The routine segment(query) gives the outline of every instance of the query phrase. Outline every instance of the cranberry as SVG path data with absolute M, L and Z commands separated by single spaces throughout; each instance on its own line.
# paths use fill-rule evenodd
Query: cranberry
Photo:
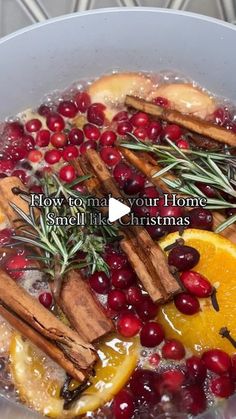
M 6 173 L 10 173 L 13 170 L 14 166 L 13 162 L 10 160 L 0 160 L 0 172 Z
M 154 366 L 156 367 L 160 364 L 161 358 L 159 354 L 158 353 L 154 353 L 150 355 L 149 359 L 149 363 Z
M 15 121 L 16 122 L 7 123 L 5 129 L 4 128 L 4 133 L 6 133 L 9 139 L 14 140 L 20 139 L 23 135 L 24 133 L 24 129 L 23 125 L 19 122 Z
M 12 172 L 12 176 L 18 177 L 22 182 L 24 184 L 26 184 L 28 179 L 27 178 L 26 172 L 23 170 L 17 169 L 19 170 L 15 170 Z
M 134 195 L 141 192 L 143 190 L 145 182 L 145 178 L 140 174 L 136 173 L 134 173 L 131 178 L 127 180 L 124 186 L 124 192 L 128 195 Z
M 227 398 L 233 394 L 235 389 L 235 385 L 234 384 L 230 378 L 226 376 L 220 376 L 222 377 L 213 378 L 210 383 L 210 388 L 212 392 L 215 396 L 223 398 Z
M 78 145 L 82 144 L 82 143 L 84 139 L 84 134 L 82 130 L 78 128 L 72 128 L 69 133 L 68 136 L 70 146 L 71 145 Z
M 125 254 L 113 253 L 108 253 L 104 258 L 110 269 L 115 270 L 123 268 L 126 266 L 128 261 L 126 256 Z
M 39 147 L 47 147 L 49 145 L 50 139 L 50 131 L 46 129 L 43 129 L 39 131 L 36 136 L 36 145 Z
M 51 144 L 56 148 L 62 148 L 66 145 L 68 141 L 67 137 L 64 133 L 60 132 L 55 132 L 51 137 Z
M 104 131 L 101 136 L 99 141 L 101 146 L 113 146 L 117 138 L 116 132 L 109 130 L 108 131 Z
M 22 137 L 21 144 L 22 146 L 25 150 L 30 151 L 30 150 L 34 149 L 35 145 L 35 141 L 33 137 L 30 135 L 25 135 Z
M 76 173 L 75 168 L 71 165 L 66 165 L 61 168 L 59 172 L 59 176 L 61 180 L 67 183 L 73 182 L 76 178 Z
M 85 113 L 89 107 L 91 103 L 91 100 L 89 94 L 86 92 L 79 92 L 75 95 L 74 102 L 76 103 L 77 107 L 80 112 Z
M 52 294 L 48 292 L 44 292 L 39 295 L 39 302 L 45 307 L 49 309 L 51 307 L 52 303 Z
M 132 169 L 126 163 L 120 162 L 115 167 L 113 173 L 114 178 L 121 188 L 122 187 L 123 187 L 126 181 L 131 178 L 132 174 Z
M 176 145 L 181 149 L 190 149 L 190 147 L 189 143 L 186 139 L 180 138 L 181 139 L 177 140 Z
M 172 124 L 171 125 L 167 125 L 164 129 L 164 135 L 169 139 L 173 141 L 174 141 L 178 140 L 181 136 L 182 134 L 182 130 L 178 125 Z
M 229 370 L 231 366 L 231 360 L 229 355 L 225 352 L 219 349 L 211 349 L 203 353 L 202 358 L 208 370 L 210 370 L 215 373 L 218 374 L 223 374 L 229 371 Z
M 39 131 L 42 126 L 42 124 L 40 120 L 36 118 L 34 119 L 32 119 L 26 122 L 25 127 L 28 132 L 30 132 L 30 133 Z
M 168 261 L 169 265 L 171 265 L 175 266 L 178 270 L 182 271 L 192 269 L 199 262 L 200 256 L 199 252 L 194 248 L 189 246 L 183 245 L 178 245 L 171 250 L 168 257 Z
M 101 126 L 104 124 L 105 118 L 104 110 L 105 106 L 101 104 L 93 103 L 95 104 L 90 105 L 87 111 L 87 118 L 89 122 L 96 125 Z
M 138 402 L 150 404 L 156 404 L 159 400 L 159 396 L 156 390 L 155 381 L 156 383 L 156 373 L 153 371 L 145 369 L 139 369 L 134 372 L 130 380 L 130 387 L 132 392 L 135 396 Z
M 90 285 L 93 290 L 99 294 L 107 294 L 109 290 L 110 286 L 110 281 L 108 277 L 105 273 L 101 271 L 102 272 L 96 272 L 90 276 L 89 281 Z
M 96 126 L 89 123 L 87 124 L 85 124 L 83 128 L 84 134 L 87 139 L 96 141 L 97 140 L 99 139 L 100 135 L 100 130 Z
M 58 113 L 64 116 L 65 117 L 70 118 L 74 118 L 76 115 L 78 111 L 76 104 L 74 102 L 67 100 L 63 100 L 65 101 L 60 102 L 57 109 Z
M 86 141 L 82 144 L 80 146 L 79 151 L 82 156 L 84 154 L 88 151 L 86 150 L 92 149 L 96 149 L 97 147 L 96 142 L 93 140 L 90 140 Z
M 110 167 L 117 165 L 120 162 L 121 158 L 120 152 L 116 148 L 112 147 L 105 147 L 101 149 L 100 154 L 103 161 Z
M 205 277 L 198 273 L 193 271 L 186 271 L 181 274 L 180 278 L 184 286 L 187 290 L 189 292 L 199 298 L 209 297 L 211 294 L 213 290 L 213 288 L 211 284 Z
M 197 382 L 198 383 L 202 383 L 205 381 L 206 375 L 206 367 L 204 363 L 200 358 L 196 356 L 192 356 L 186 360 L 187 374 L 188 377 L 192 380 Z
M 217 196 L 217 194 L 216 189 L 211 186 L 204 183 L 196 182 L 196 184 L 197 188 L 209 198 L 216 198 Z
M 180 360 L 184 358 L 185 354 L 185 349 L 181 342 L 173 339 L 165 342 L 162 348 L 162 354 L 163 358 L 168 359 L 176 360 Z
M 135 406 L 134 399 L 133 395 L 127 390 L 123 389 L 115 396 L 112 409 L 113 410 L 113 414 L 115 419 L 130 419 L 133 417 Z
M 163 97 L 156 97 L 153 101 L 156 105 L 166 108 L 170 107 L 170 105 L 169 100 Z
M 45 117 L 49 116 L 49 115 L 51 112 L 51 108 L 49 106 L 42 104 L 38 109 L 39 116 L 40 115 Z
M 49 150 L 45 153 L 44 158 L 47 163 L 51 165 L 55 164 L 59 162 L 62 156 L 62 155 L 61 151 L 54 149 L 53 150 Z
M 116 122 L 127 121 L 128 121 L 129 117 L 128 112 L 125 111 L 121 111 L 119 112 L 114 116 L 112 120 Z
M 29 190 L 31 192 L 29 193 L 39 194 L 41 193 L 42 195 L 43 191 L 43 190 L 41 186 L 37 185 L 32 185 L 34 186 L 31 186 Z
M 165 217 L 176 217 L 174 218 L 181 217 L 183 214 L 183 210 L 182 208 L 177 206 L 173 206 L 169 205 L 170 206 L 161 206 L 160 209 L 160 216 Z
M 36 163 L 42 160 L 43 155 L 42 154 L 40 150 L 33 150 L 29 152 L 28 156 L 28 160 L 32 162 L 32 163 Z
M 123 268 L 121 269 L 112 271 L 111 277 L 112 285 L 117 288 L 122 289 L 128 288 L 128 287 L 134 283 L 135 279 L 135 275 L 132 269 L 127 268 Z
M 132 131 L 132 124 L 128 121 L 122 121 L 120 122 L 119 122 L 117 127 L 117 131 L 119 135 L 124 136 L 128 133 L 131 133 Z
M 134 127 L 138 128 L 141 127 L 146 127 L 149 123 L 149 118 L 147 114 L 143 112 L 137 112 L 131 117 L 130 121 Z
M 143 321 L 147 321 L 155 318 L 157 314 L 158 310 L 158 306 L 154 303 L 148 295 L 144 295 L 139 303 L 137 303 L 135 307 L 137 312 L 139 316 Z
M 32 264 L 30 262 L 25 256 L 21 255 L 13 255 L 8 258 L 5 263 L 5 268 L 6 270 L 13 279 L 19 279 L 23 276 L 24 272 L 24 269 L 29 267 Z
M 13 234 L 13 231 L 11 229 L 7 228 L 0 230 L 0 246 L 5 246 L 3 245 L 9 244 L 10 241 Z
M 67 162 L 78 157 L 79 156 L 79 152 L 77 147 L 72 145 L 71 146 L 67 146 L 62 152 L 62 156 L 65 162 L 66 160 Z
M 145 187 L 142 194 L 142 197 L 144 197 L 152 199 L 159 198 L 159 193 L 156 189 L 155 187 L 151 186 L 147 187 Z
M 184 372 L 183 372 L 179 370 L 167 370 L 162 373 L 159 382 L 157 382 L 157 387 L 158 389 L 160 394 L 164 394 L 167 392 L 175 392 L 179 390 L 183 384 L 186 378 Z
M 146 229 L 151 237 L 151 238 L 155 240 L 159 240 L 162 237 L 167 234 L 167 230 L 165 226 L 157 225 L 155 226 L 147 226 Z
M 213 114 L 213 119 L 215 123 L 221 126 L 225 125 L 228 121 L 229 120 L 231 119 L 231 115 L 229 109 L 226 107 L 220 107 L 215 110 Z
M 143 296 L 141 290 L 141 289 L 136 286 L 132 286 L 128 288 L 127 293 L 127 299 L 128 303 L 134 306 L 142 301 Z
M 228 208 L 225 210 L 225 214 L 227 218 L 232 216 L 236 214 L 236 208 Z
M 138 127 L 140 128 L 136 128 L 133 133 L 135 137 L 136 137 L 141 140 L 145 140 L 147 137 L 147 132 L 146 128 L 142 127 Z
M 152 348 L 158 345 L 163 341 L 165 336 L 163 328 L 161 325 L 153 321 L 150 321 L 145 324 L 142 328 L 140 334 L 140 339 L 142 346 L 146 346 L 147 347 Z
M 108 302 L 108 307 L 112 309 L 112 310 L 119 311 L 125 307 L 126 303 L 126 296 L 124 292 L 120 290 L 112 290 L 108 292 L 108 297 L 107 304 Z
M 50 113 L 48 117 L 47 115 L 46 123 L 49 129 L 54 132 L 58 132 L 62 131 L 65 127 L 65 123 L 63 118 L 57 113 Z
M 198 313 L 200 310 L 200 305 L 198 299 L 194 296 L 183 292 L 174 297 L 174 301 L 176 308 L 182 313 L 186 315 L 192 315 Z
M 162 131 L 162 126 L 160 122 L 156 121 L 151 121 L 147 128 L 146 127 L 147 133 L 148 139 L 149 139 L 155 142 L 158 138 Z
M 191 228 L 194 228 L 206 230 L 212 230 L 213 224 L 213 217 L 212 212 L 205 208 L 195 208 L 190 211 L 189 211 L 188 215 L 190 220 L 190 224 Z
M 196 415 L 204 411 L 207 407 L 206 398 L 205 394 L 202 388 L 201 388 L 197 385 L 192 385 L 182 389 L 182 394 L 183 404 L 186 411 L 191 414 Z
M 142 326 L 141 320 L 134 314 L 132 313 L 127 313 L 120 316 L 117 323 L 117 329 L 120 334 L 125 337 L 132 337 L 136 335 L 140 330 Z

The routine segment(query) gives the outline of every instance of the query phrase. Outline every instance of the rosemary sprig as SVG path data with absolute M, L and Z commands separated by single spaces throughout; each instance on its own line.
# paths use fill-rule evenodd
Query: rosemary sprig
M 87 196 L 81 194 L 77 191 L 73 189 L 74 184 L 85 180 L 84 176 L 79 178 L 74 182 L 70 184 L 62 184 L 55 174 L 42 180 L 42 185 L 44 197 L 65 197 L 65 203 L 61 206 L 42 207 L 36 212 L 34 208 L 29 206 L 29 213 L 26 213 L 20 208 L 13 203 L 10 204 L 22 221 L 22 225 L 18 228 L 19 234 L 14 235 L 13 237 L 17 244 L 24 244 L 33 247 L 40 254 L 36 257 L 44 265 L 44 270 L 54 282 L 53 286 L 55 295 L 59 294 L 62 282 L 67 272 L 72 269 L 80 269 L 87 266 L 92 274 L 96 270 L 108 273 L 108 267 L 102 256 L 105 246 L 111 237 L 116 236 L 116 227 L 110 226 L 94 226 L 89 225 L 79 226 L 50 226 L 47 222 L 48 213 L 52 211 L 55 215 L 69 217 L 78 213 L 87 213 L 97 209 L 87 207 Z M 80 198 L 82 202 L 82 207 L 69 206 L 67 201 L 70 196 Z M 20 194 L 20 197 L 30 202 L 30 197 L 26 194 Z M 76 254 L 80 251 L 84 253 L 85 258 L 79 258 Z

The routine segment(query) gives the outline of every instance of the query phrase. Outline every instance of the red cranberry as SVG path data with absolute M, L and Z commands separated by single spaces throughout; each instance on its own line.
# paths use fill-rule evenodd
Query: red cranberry
M 113 146 L 116 141 L 117 137 L 116 133 L 114 131 L 108 130 L 109 131 L 104 131 L 101 136 L 99 141 L 101 146 Z
M 115 270 L 123 268 L 126 266 L 128 261 L 126 256 L 125 254 L 113 253 L 108 253 L 104 258 L 110 269 Z
M 78 157 L 79 156 L 79 152 L 77 147 L 72 145 L 68 146 L 62 151 L 62 156 L 64 160 L 68 162 L 69 161 Z
M 168 257 L 168 261 L 169 265 L 175 266 L 178 270 L 182 271 L 192 269 L 199 262 L 200 256 L 199 252 L 194 248 L 189 246 L 183 245 L 178 245 L 171 250 Z
M 134 398 L 133 396 L 128 390 L 122 389 L 115 397 L 113 403 L 113 408 L 112 406 L 113 414 L 115 419 L 131 419 L 133 416 L 135 408 Z
M 124 136 L 128 133 L 131 133 L 132 131 L 132 124 L 128 121 L 122 121 L 120 122 L 119 122 L 117 127 L 117 131 L 119 135 Z
M 72 128 L 69 133 L 68 136 L 69 141 L 70 145 L 78 145 L 82 144 L 82 143 L 84 139 L 84 134 L 82 130 L 78 128 Z
M 79 184 L 74 185 L 72 189 L 80 193 L 81 194 L 86 194 L 87 190 L 85 185 L 82 185 L 81 183 L 77 183 Z
M 139 303 L 137 303 L 135 307 L 137 312 L 139 316 L 143 321 L 147 321 L 155 318 L 157 314 L 158 310 L 158 306 L 153 302 L 149 296 L 145 295 Z
M 197 382 L 198 383 L 202 383 L 205 381 L 206 375 L 206 367 L 204 363 L 200 358 L 196 356 L 192 356 L 186 360 L 187 374 L 188 377 L 192 380 Z
M 19 122 L 15 121 L 16 122 L 7 123 L 5 129 L 4 128 L 4 133 L 6 133 L 9 139 L 14 140 L 20 139 L 23 135 L 24 133 L 24 129 L 23 125 Z
M 136 286 L 132 286 L 128 288 L 127 293 L 127 302 L 132 305 L 135 306 L 142 301 L 143 296 L 140 288 Z
M 104 124 L 105 118 L 104 110 L 105 106 L 101 104 L 93 103 L 95 104 L 90 105 L 87 111 L 87 118 L 89 122 L 96 125 L 101 126 Z
M 58 132 L 62 131 L 65 127 L 65 123 L 63 118 L 57 113 L 50 113 L 46 120 L 46 123 L 49 129 L 54 132 Z
M 100 154 L 103 161 L 110 167 L 117 165 L 120 162 L 121 158 L 120 152 L 116 148 L 112 147 L 105 147 L 101 149 Z
M 10 160 L 0 160 L 0 172 L 6 173 L 10 173 L 13 170 L 14 166 L 13 162 Z
M 225 125 L 228 121 L 229 120 L 231 119 L 231 115 L 229 109 L 226 107 L 221 107 L 217 109 L 216 109 L 213 114 L 213 119 L 215 123 L 221 126 Z
M 160 216 L 165 217 L 176 217 L 174 218 L 181 217 L 183 214 L 183 210 L 182 208 L 177 206 L 173 206 L 169 205 L 170 206 L 161 206 L 160 209 Z
M 107 294 L 109 290 L 110 286 L 110 281 L 108 277 L 105 273 L 101 271 L 102 272 L 96 272 L 90 276 L 89 281 L 90 285 L 93 290 L 99 294 Z
M 213 288 L 211 284 L 205 277 L 198 273 L 193 271 L 186 271 L 181 274 L 180 278 L 184 286 L 187 290 L 189 292 L 199 298 L 205 298 L 210 296 L 213 290 Z
M 173 141 L 174 141 L 178 140 L 181 136 L 182 134 L 182 130 L 178 125 L 172 124 L 171 125 L 167 125 L 164 129 L 164 135 L 169 139 Z
M 124 111 L 122 111 L 118 112 L 113 118 L 112 121 L 116 122 L 127 121 L 128 121 L 129 117 L 129 116 L 128 112 Z
M 210 383 L 210 388 L 212 392 L 215 396 L 223 398 L 227 398 L 231 396 L 234 392 L 235 388 L 235 386 L 231 379 L 229 377 L 225 376 L 220 376 L 222 377 L 213 378 Z
M 136 335 L 140 330 L 142 326 L 141 320 L 134 314 L 132 313 L 127 313 L 122 315 L 121 315 L 117 323 L 117 329 L 120 334 L 125 337 L 132 337 Z
M 165 336 L 163 328 L 161 325 L 153 321 L 150 321 L 145 324 L 142 328 L 140 334 L 140 339 L 142 346 L 146 346 L 147 347 L 152 348 L 158 345 L 163 341 Z
M 140 174 L 136 173 L 134 173 L 131 178 L 127 180 L 124 186 L 124 192 L 128 195 L 134 195 L 141 192 L 143 190 L 145 182 L 145 178 Z
M 232 216 L 236 214 L 236 208 L 228 208 L 225 210 L 225 214 L 227 218 Z
M 113 173 L 114 178 L 121 188 L 122 187 L 123 187 L 126 181 L 131 178 L 132 174 L 132 169 L 126 164 L 122 162 L 119 162 L 115 167 Z
M 32 119 L 26 122 L 25 127 L 28 132 L 30 132 L 30 133 L 39 131 L 42 126 L 42 124 L 40 120 L 36 118 Z
M 198 299 L 194 296 L 183 292 L 174 297 L 174 301 L 176 308 L 182 313 L 186 315 L 192 315 L 198 313 L 200 310 L 200 305 Z
M 97 140 L 99 139 L 100 135 L 100 130 L 94 125 L 87 123 L 89 124 L 85 124 L 83 128 L 84 134 L 87 139 L 96 141 Z
M 34 149 L 35 145 L 35 141 L 33 137 L 30 135 L 25 135 L 22 137 L 21 144 L 22 146 L 25 150 L 30 151 L 30 150 Z
M 51 144 L 56 148 L 62 148 L 66 145 L 68 141 L 67 137 L 64 133 L 60 132 L 55 132 L 51 137 Z
M 138 128 L 141 127 L 146 127 L 149 123 L 149 118 L 147 114 L 143 112 L 137 112 L 131 117 L 130 121 L 134 127 Z
M 60 102 L 57 109 L 58 113 L 64 116 L 65 117 L 70 118 L 74 118 L 76 115 L 78 111 L 76 104 L 74 102 L 67 100 L 63 100 L 65 101 Z
M 159 400 L 159 396 L 156 390 L 155 381 L 156 383 L 156 373 L 153 371 L 145 369 L 139 369 L 134 372 L 130 380 L 130 388 L 135 397 L 138 402 L 142 403 L 144 402 L 148 404 L 156 404 Z
M 180 360 L 184 358 L 185 354 L 185 349 L 181 342 L 173 339 L 165 342 L 162 348 L 162 354 L 163 358 L 168 359 L 176 360 Z
M 45 153 L 44 158 L 47 163 L 51 165 L 55 164 L 59 162 L 62 156 L 61 151 L 54 149 L 53 150 L 49 150 Z
M 12 176 L 18 177 L 22 182 L 24 184 L 26 184 L 28 179 L 27 178 L 26 172 L 23 170 L 17 169 L 19 170 L 15 170 L 12 172 Z
M 112 271 L 111 277 L 112 285 L 117 288 L 122 289 L 128 288 L 128 287 L 134 283 L 135 279 L 135 275 L 132 269 L 127 268 L 123 268 L 121 269 Z
M 161 358 L 159 354 L 157 353 L 153 353 L 155 354 L 151 354 L 149 358 L 149 363 L 154 366 L 156 367 L 160 364 Z
M 5 246 L 3 245 L 9 244 L 10 241 L 13 234 L 13 231 L 11 229 L 7 228 L 0 230 L 0 246 Z
M 190 149 L 190 147 L 189 143 L 186 139 L 180 138 L 181 139 L 177 140 L 176 144 L 180 149 L 184 149 L 185 150 Z
M 89 107 L 91 103 L 91 100 L 89 94 L 86 92 L 78 92 L 75 96 L 74 100 L 76 104 L 79 111 L 83 113 L 85 113 Z
M 206 397 L 204 392 L 202 388 L 197 385 L 192 385 L 182 389 L 182 396 L 184 408 L 187 412 L 193 415 L 196 415 L 203 412 L 206 408 L 207 406 Z
M 108 307 L 115 311 L 119 311 L 125 307 L 126 303 L 126 296 L 124 292 L 120 290 L 112 290 L 108 292 L 108 297 L 107 304 L 108 302 Z
M 28 156 L 28 160 L 32 162 L 32 163 L 36 163 L 42 160 L 43 155 L 42 154 L 40 150 L 33 150 L 29 152 Z
M 142 197 L 150 198 L 151 199 L 159 198 L 159 194 L 155 187 L 151 186 L 147 187 L 145 187 L 142 194 Z
M 162 373 L 159 382 L 157 382 L 157 387 L 160 393 L 160 394 L 164 394 L 167 392 L 175 392 L 179 390 L 183 384 L 186 378 L 184 372 L 183 372 L 179 370 L 167 370 Z
M 153 101 L 156 105 L 166 108 L 170 107 L 170 102 L 168 101 L 169 100 L 163 97 L 156 97 Z
M 66 165 L 61 168 L 59 172 L 59 176 L 61 180 L 67 183 L 73 182 L 76 178 L 76 173 L 75 168 L 71 165 Z
M 138 127 L 140 128 L 136 128 L 133 133 L 135 137 L 136 137 L 141 140 L 145 140 L 147 137 L 147 132 L 146 128 L 142 127 Z
M 31 186 L 29 190 L 31 192 L 29 193 L 39 194 L 41 193 L 42 195 L 43 191 L 43 190 L 41 186 L 37 185 L 32 185 L 34 186 Z
M 39 147 L 47 147 L 49 145 L 50 139 L 50 131 L 46 129 L 43 129 L 39 131 L 36 136 L 36 145 Z
M 93 140 L 90 140 L 86 141 L 82 144 L 80 146 L 79 151 L 82 156 L 84 154 L 88 151 L 86 150 L 92 149 L 96 149 L 97 147 L 96 142 Z
M 45 307 L 49 309 L 51 307 L 52 303 L 52 297 L 51 293 L 47 292 L 44 292 L 39 295 L 39 302 Z
M 151 121 L 147 128 L 146 127 L 147 133 L 148 139 L 149 139 L 155 142 L 158 138 L 162 131 L 162 126 L 160 122 L 156 121 Z
M 204 183 L 196 182 L 196 184 L 197 188 L 209 198 L 216 198 L 217 196 L 217 194 L 216 189 L 211 186 Z
M 9 158 L 15 162 L 17 162 L 27 157 L 28 153 L 28 150 L 24 147 L 21 146 L 23 145 L 12 144 L 10 147 L 9 145 L 7 151 Z
M 203 353 L 202 358 L 208 370 L 210 370 L 215 373 L 218 374 L 223 374 L 229 371 L 229 370 L 231 366 L 231 360 L 229 355 L 225 352 L 219 349 L 211 349 Z
M 25 256 L 21 255 L 13 255 L 8 258 L 5 263 L 5 268 L 6 270 L 13 279 L 19 279 L 23 276 L 24 272 L 24 269 L 29 267 L 30 265 L 31 267 L 31 263 Z
M 40 115 L 45 117 L 49 116 L 49 115 L 51 112 L 51 108 L 49 106 L 42 104 L 38 109 L 39 116 Z
M 213 217 L 212 212 L 207 209 L 203 208 L 195 208 L 191 210 L 190 210 L 188 214 L 190 220 L 190 224 L 191 228 L 194 228 L 206 230 L 212 230 L 213 224 Z
M 159 240 L 162 237 L 167 234 L 167 230 L 165 226 L 157 225 L 155 226 L 147 226 L 146 229 L 151 237 L 151 238 L 155 240 Z

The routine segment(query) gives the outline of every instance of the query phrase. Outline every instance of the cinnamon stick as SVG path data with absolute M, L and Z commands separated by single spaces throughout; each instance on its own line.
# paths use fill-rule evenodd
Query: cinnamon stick
M 144 100 L 133 96 L 126 96 L 125 104 L 129 107 L 131 107 L 137 110 L 142 111 L 161 119 L 166 121 L 172 123 L 182 126 L 188 130 L 212 139 L 230 146 L 236 146 L 236 133 L 196 117 L 181 113 L 181 112 L 174 110 L 163 108 L 150 102 Z
M 19 178 L 12 176 L 0 179 L 0 207 L 1 209 L 7 217 L 11 225 L 12 225 L 16 228 L 21 225 L 22 225 L 22 221 L 17 220 L 19 217 L 9 203 L 12 203 L 19 207 L 27 214 L 29 214 L 29 206 L 27 202 L 19 195 L 13 193 L 14 190 L 20 190 L 27 193 L 27 190 Z
M 96 360 L 96 352 L 92 345 L 83 341 L 78 334 L 63 323 L 55 316 L 50 311 L 45 308 L 35 299 L 14 281 L 4 272 L 0 270 L 0 300 L 4 305 L 7 308 L 14 312 L 22 320 L 47 339 L 56 343 L 58 347 L 62 350 L 66 357 L 79 369 L 86 370 L 90 368 Z
M 58 303 L 74 328 L 85 341 L 94 341 L 115 329 L 114 328 L 113 322 L 107 317 L 100 303 L 93 295 L 87 283 L 82 277 L 79 272 L 70 271 L 67 276 L 67 277 L 62 286 L 61 294 Z
M 20 332 L 24 337 L 28 339 L 39 348 L 66 371 L 69 375 L 75 379 L 80 382 L 84 381 L 86 377 L 86 373 L 84 371 L 77 369 L 74 365 L 65 355 L 61 349 L 57 345 L 50 341 L 46 339 L 39 333 L 32 328 L 26 323 L 13 313 L 0 304 L 0 315 L 5 318 L 12 327 Z

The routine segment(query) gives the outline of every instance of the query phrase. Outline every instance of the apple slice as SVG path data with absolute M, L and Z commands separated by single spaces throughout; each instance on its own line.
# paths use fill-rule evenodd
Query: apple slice
M 216 108 L 215 100 L 205 92 L 194 86 L 188 83 L 182 83 L 180 84 L 166 84 L 159 87 L 148 96 L 147 100 L 152 100 L 156 97 L 163 97 L 167 99 L 170 103 L 170 107 L 181 112 L 194 115 L 204 119 L 209 115 L 213 113 Z
M 131 72 L 125 73 L 115 73 L 110 75 L 106 75 L 98 79 L 89 86 L 88 91 L 89 94 L 93 103 L 97 103 L 97 102 L 105 104 L 107 108 L 105 112 L 107 119 L 111 120 L 114 115 L 120 110 L 122 109 L 126 95 L 135 95 L 141 98 L 145 98 L 149 95 L 157 88 L 153 81 L 149 76 L 143 74 Z

